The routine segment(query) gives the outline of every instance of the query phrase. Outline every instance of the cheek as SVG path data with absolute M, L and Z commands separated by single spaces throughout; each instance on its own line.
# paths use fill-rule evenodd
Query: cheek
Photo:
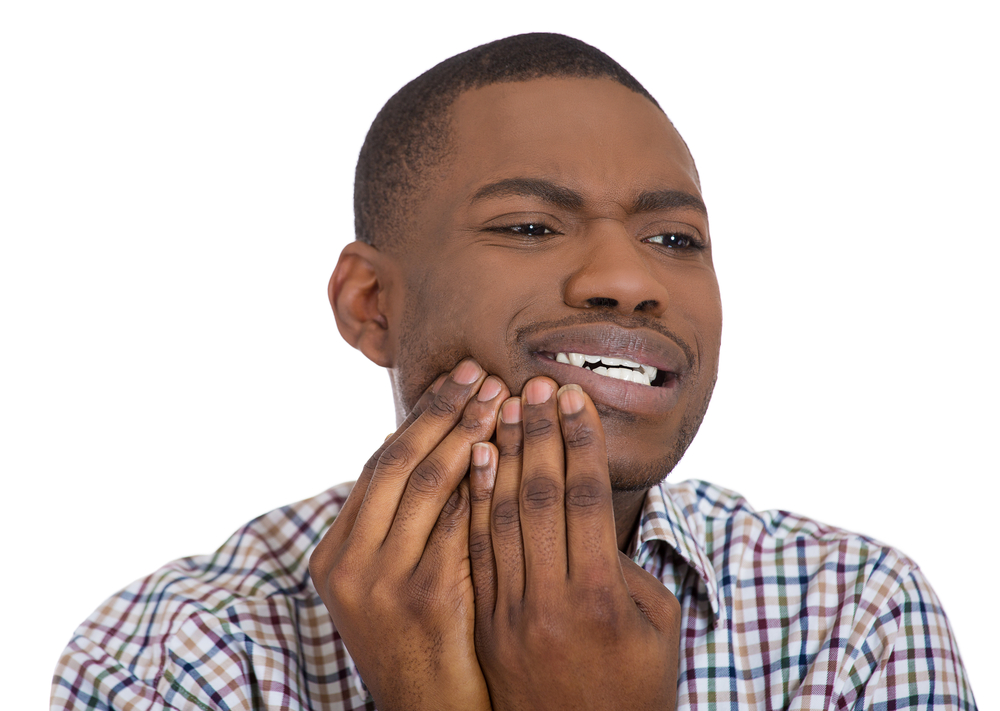
M 502 261 L 483 259 L 481 255 L 475 262 L 480 266 L 475 273 L 465 273 L 461 269 L 440 267 L 411 288 L 407 308 L 409 315 L 400 347 L 399 375 L 409 381 L 431 382 L 438 373 L 451 369 L 463 357 L 473 356 L 486 371 L 499 376 L 517 393 L 522 377 L 524 354 L 519 351 L 515 336 L 517 327 L 541 317 L 539 305 L 543 300 L 539 295 L 553 279 L 551 274 L 527 274 Z
M 718 283 L 713 271 L 689 274 L 683 281 L 677 281 L 672 296 L 673 305 L 691 329 L 697 346 L 699 360 L 706 364 L 717 362 L 721 342 L 722 308 Z
M 503 307 L 491 290 L 491 282 L 477 279 L 458 270 L 441 268 L 410 285 L 405 310 L 406 314 L 400 336 L 400 356 L 397 367 L 416 378 L 418 373 L 429 379 L 454 366 L 461 358 L 471 355 L 478 359 L 495 349 L 504 330 L 502 322 Z

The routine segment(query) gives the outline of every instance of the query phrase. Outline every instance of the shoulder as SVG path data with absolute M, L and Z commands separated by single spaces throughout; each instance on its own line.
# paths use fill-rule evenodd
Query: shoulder
M 811 557 L 837 551 L 848 560 L 879 562 L 882 567 L 888 566 L 897 571 L 900 581 L 917 565 L 898 549 L 869 536 L 817 521 L 806 516 L 783 510 L 756 510 L 747 499 L 738 493 L 702 480 L 688 480 L 673 484 L 663 484 L 664 492 L 674 503 L 685 519 L 685 523 L 697 536 L 707 553 L 712 557 L 750 547 L 763 558 L 776 557 L 783 551 L 804 551 Z
M 885 605 L 912 577 L 918 566 L 898 549 L 868 536 L 823 523 L 802 515 L 782 510 L 757 510 L 740 494 L 704 481 L 692 480 L 666 486 L 666 493 L 685 519 L 685 524 L 713 566 L 722 591 L 732 596 L 776 594 L 791 599 L 821 596 L 824 603 L 842 611 L 847 606 L 856 606 L 859 611 L 873 611 Z
M 792 662 L 783 645 L 779 654 L 773 647 L 773 639 L 797 640 L 803 653 L 796 658 L 805 678 L 828 679 L 846 707 L 880 708 L 940 707 L 969 709 L 975 707 L 953 635 L 941 604 L 918 565 L 898 549 L 870 537 L 783 510 L 755 510 L 742 495 L 703 481 L 692 480 L 660 486 L 708 561 L 708 571 L 717 585 L 719 601 L 730 631 L 745 649 L 772 649 L 783 662 Z M 801 694 L 813 687 L 803 683 Z
M 53 708 L 73 708 L 117 695 L 122 706 L 133 702 L 144 708 L 154 699 L 162 703 L 178 694 L 185 698 L 196 690 L 224 688 L 228 706 L 241 708 L 242 695 L 251 703 L 253 682 L 261 673 L 272 679 L 298 679 L 303 634 L 334 634 L 328 616 L 307 574 L 310 554 L 339 513 L 353 483 L 339 485 L 319 495 L 263 514 L 240 528 L 214 553 L 180 559 L 137 581 L 110 598 L 79 627 L 60 660 L 53 681 Z M 208 705 L 216 708 L 220 702 L 205 690 Z M 286 697 L 281 707 L 296 707 Z

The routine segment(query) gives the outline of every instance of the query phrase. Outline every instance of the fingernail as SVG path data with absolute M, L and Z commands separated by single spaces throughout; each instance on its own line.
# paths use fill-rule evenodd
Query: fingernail
M 485 443 L 475 443 L 472 447 L 472 462 L 475 467 L 484 467 L 489 463 L 490 457 L 490 447 Z
M 479 377 L 481 373 L 481 369 L 475 361 L 468 359 L 462 362 L 454 371 L 452 376 L 457 384 L 466 385 L 474 383 Z
M 525 387 L 525 397 L 529 405 L 536 405 L 544 403 L 551 397 L 553 390 L 552 385 L 546 380 L 533 380 Z
M 558 394 L 559 408 L 562 413 L 568 415 L 574 414 L 582 410 L 585 404 L 582 390 L 578 384 L 568 384 L 561 387 Z
M 477 400 L 484 402 L 494 399 L 501 392 L 501 385 L 495 378 L 490 377 L 485 380 L 477 396 Z
M 516 424 L 521 422 L 521 403 L 519 398 L 511 398 L 504 403 L 501 409 L 501 419 L 506 424 Z
M 431 390 L 433 393 L 437 393 L 441 387 L 445 380 L 446 376 L 447 375 L 443 374 L 438 376 L 432 385 Z

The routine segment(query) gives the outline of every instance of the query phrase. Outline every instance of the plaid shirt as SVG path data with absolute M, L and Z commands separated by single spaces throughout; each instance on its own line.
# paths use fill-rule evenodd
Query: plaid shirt
M 829 709 L 976 708 L 951 630 L 937 598 L 916 565 L 896 551 L 869 538 L 833 528 L 784 512 L 754 512 L 740 496 L 701 481 L 654 487 L 648 494 L 633 547 L 635 560 L 664 583 L 680 600 L 682 615 L 677 709 Z M 375 708 L 307 573 L 309 555 L 337 514 L 350 489 L 350 483 L 253 520 L 212 555 L 178 560 L 111 598 L 79 628 L 57 666 L 52 695 L 52 709 L 371 709 Z

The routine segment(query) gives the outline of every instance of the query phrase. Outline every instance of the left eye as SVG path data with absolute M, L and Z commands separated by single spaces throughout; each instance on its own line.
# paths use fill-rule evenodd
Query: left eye
M 525 223 L 521 224 L 508 226 L 504 231 L 509 231 L 520 235 L 537 237 L 555 233 L 543 224 L 535 223 Z
M 698 246 L 692 238 L 686 235 L 678 233 L 668 233 L 651 237 L 644 240 L 650 243 L 659 244 L 663 245 L 669 248 L 688 249 Z

